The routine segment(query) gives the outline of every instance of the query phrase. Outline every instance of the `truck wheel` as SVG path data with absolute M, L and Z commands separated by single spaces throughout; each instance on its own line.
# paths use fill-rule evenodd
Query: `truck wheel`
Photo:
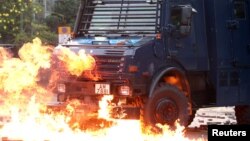
M 144 108 L 144 122 L 146 122 L 146 125 L 154 126 L 158 123 L 162 124 L 166 124 L 170 126 L 174 126 L 176 120 L 179 120 L 180 125 L 187 126 L 187 125 L 189 121 L 188 102 L 188 98 L 177 88 L 173 86 L 169 85 L 165 85 L 156 89 L 152 97 L 148 99 Z
M 238 124 L 250 124 L 250 106 L 244 106 L 240 105 L 242 106 L 235 106 L 235 112 L 237 123 Z

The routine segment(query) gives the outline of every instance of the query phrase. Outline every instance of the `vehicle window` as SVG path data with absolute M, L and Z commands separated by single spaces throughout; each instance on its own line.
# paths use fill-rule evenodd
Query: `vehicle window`
M 241 0 L 237 1 L 234 1 L 234 6 L 233 13 L 235 18 L 238 19 L 246 19 L 246 7 L 244 6 L 246 6 L 244 1 L 239 1 Z
M 87 30 L 89 34 L 90 33 L 96 34 L 101 33 L 111 33 L 109 34 L 116 33 L 140 33 L 138 32 L 150 33 L 154 34 L 156 31 L 157 26 L 159 23 L 160 10 L 156 2 L 148 2 L 145 0 L 135 0 L 137 1 L 131 0 L 102 0 L 98 3 L 97 1 L 93 1 L 94 6 L 93 13 L 84 13 L 92 16 L 90 23 Z
M 172 8 L 171 11 L 171 16 L 170 16 L 172 24 L 176 26 L 177 29 L 178 27 L 178 30 L 181 24 L 181 9 L 179 8 Z

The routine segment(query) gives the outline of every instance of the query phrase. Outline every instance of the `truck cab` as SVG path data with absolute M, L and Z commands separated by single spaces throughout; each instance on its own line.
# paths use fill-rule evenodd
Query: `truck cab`
M 74 29 L 74 34 L 73 39 L 62 45 L 77 53 L 81 50 L 95 58 L 96 64 L 94 69 L 79 76 L 73 76 L 63 77 L 57 87 L 58 101 L 63 102 L 69 99 L 77 98 L 86 103 L 93 103 L 98 104 L 99 99 L 104 95 L 114 95 L 113 102 L 117 104 L 113 107 L 116 111 L 120 108 L 128 112 L 132 111 L 139 114 L 142 121 L 147 124 L 152 125 L 159 123 L 173 125 L 177 119 L 185 126 L 189 124 L 197 108 L 212 106 L 230 106 L 239 105 L 241 111 L 250 105 L 249 91 L 250 77 L 249 33 L 249 19 L 246 10 L 249 10 L 248 2 L 239 0 L 230 1 L 222 0 L 218 2 L 215 0 L 82 0 L 79 9 Z M 223 11 L 227 16 L 222 16 L 218 10 Z M 235 11 L 238 18 L 232 15 Z M 93 77 L 87 77 L 89 73 Z M 242 7 L 245 11 L 242 14 Z M 222 3 L 227 3 L 227 7 Z M 134 115 L 130 113 L 126 116 Z

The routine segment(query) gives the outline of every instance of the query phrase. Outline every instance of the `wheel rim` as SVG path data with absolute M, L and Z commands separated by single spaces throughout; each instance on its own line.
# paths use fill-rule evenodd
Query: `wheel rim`
M 171 124 L 175 124 L 173 123 L 177 120 L 178 116 L 178 110 L 177 106 L 175 102 L 169 99 L 163 99 L 161 100 L 160 100 L 156 106 L 155 114 L 154 116 L 157 123 L 166 124 L 164 123 Z

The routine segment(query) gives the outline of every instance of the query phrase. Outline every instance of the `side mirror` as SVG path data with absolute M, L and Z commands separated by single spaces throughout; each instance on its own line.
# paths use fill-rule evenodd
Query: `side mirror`
M 170 20 L 173 26 L 174 24 L 175 28 L 175 32 L 181 36 L 186 36 L 191 32 L 191 28 L 192 18 L 193 13 L 196 13 L 197 11 L 189 5 L 175 5 L 177 6 L 172 6 L 170 10 Z

